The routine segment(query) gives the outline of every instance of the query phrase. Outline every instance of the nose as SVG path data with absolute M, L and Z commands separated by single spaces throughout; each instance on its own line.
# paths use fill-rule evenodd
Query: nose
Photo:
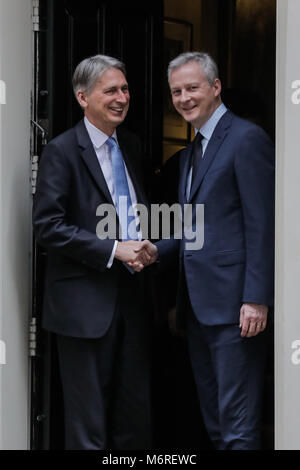
M 185 102 L 189 101 L 190 97 L 189 92 L 186 90 L 184 89 L 181 91 L 180 100 L 182 103 L 187 103 Z
M 117 98 L 116 98 L 119 103 L 124 103 L 124 104 L 128 101 L 129 97 L 129 95 L 128 91 L 119 90 Z

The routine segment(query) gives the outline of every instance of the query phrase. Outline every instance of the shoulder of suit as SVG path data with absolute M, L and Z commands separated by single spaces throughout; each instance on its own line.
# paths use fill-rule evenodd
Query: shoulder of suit
M 261 129 L 261 127 L 253 121 L 250 120 L 239 116 L 235 114 L 230 111 L 230 114 L 232 118 L 232 125 L 235 126 L 239 127 L 246 130 L 250 129 Z
M 269 139 L 271 139 L 270 138 L 264 129 L 253 121 L 240 117 L 236 115 L 231 112 L 232 118 L 231 129 L 233 133 L 237 136 L 244 136 L 250 134 L 255 134 L 263 136 Z
M 75 131 L 75 127 L 73 127 L 56 136 L 48 142 L 50 143 L 48 144 L 54 144 L 52 145 L 59 146 L 68 143 L 68 142 L 73 143 L 75 142 L 76 133 Z

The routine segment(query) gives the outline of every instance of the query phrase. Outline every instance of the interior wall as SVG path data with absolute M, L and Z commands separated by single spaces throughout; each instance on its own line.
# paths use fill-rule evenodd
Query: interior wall
M 29 146 L 30 142 L 30 101 L 31 79 L 31 14 L 32 4 L 31 0 L 0 0 L 0 80 L 5 83 L 6 95 L 4 101 L 2 96 L 0 107 L 0 176 L 1 180 L 0 229 L 0 261 L 1 265 L 0 294 L 0 339 L 6 350 L 6 363 L 0 366 L 0 450 L 28 449 L 29 426 L 28 411 L 29 398 L 28 382 L 28 352 L 27 341 L 30 288 L 30 264 L 29 247 L 31 219 L 30 214 L 29 172 L 30 164 Z
M 188 22 L 193 25 L 193 50 L 200 50 L 201 46 L 201 12 L 202 0 L 185 0 L 184 2 L 181 0 L 164 0 L 164 16 L 166 17 Z
M 202 34 L 201 26 L 202 14 L 202 0 L 187 0 L 183 2 L 180 0 L 164 0 L 164 17 L 170 19 L 177 20 L 191 25 L 191 45 L 186 50 L 201 50 Z M 176 117 L 176 111 L 173 115 L 174 123 L 174 130 L 175 134 L 170 138 L 169 134 L 164 131 L 163 154 L 163 162 L 165 162 L 176 152 L 185 146 L 188 140 L 190 140 L 193 135 L 190 128 L 186 129 L 186 134 L 183 139 L 179 138 L 181 133 L 182 133 L 180 121 L 181 120 L 179 116 Z M 164 71 L 165 76 L 164 101 L 166 103 L 168 99 L 169 91 L 166 75 L 166 67 Z M 175 57 L 168 56 L 168 61 Z M 166 118 L 166 113 L 164 113 L 164 123 Z M 169 104 L 169 108 L 173 105 Z

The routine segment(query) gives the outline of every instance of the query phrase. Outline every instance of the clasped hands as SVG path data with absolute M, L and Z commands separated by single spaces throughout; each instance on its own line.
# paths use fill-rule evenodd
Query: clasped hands
M 140 272 L 144 267 L 149 265 L 153 263 L 157 260 L 158 254 L 157 247 L 148 240 L 140 241 L 130 240 L 128 241 L 118 242 L 115 254 L 115 258 L 119 259 L 121 261 L 126 263 L 137 272 Z

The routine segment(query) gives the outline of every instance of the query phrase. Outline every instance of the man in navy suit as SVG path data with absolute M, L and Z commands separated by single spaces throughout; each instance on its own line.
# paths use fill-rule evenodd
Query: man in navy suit
M 130 97 L 123 63 L 111 57 L 98 55 L 84 60 L 77 66 L 73 78 L 74 93 L 84 112 L 84 118 L 73 128 L 53 139 L 44 150 L 39 169 L 36 195 L 34 200 L 33 219 L 37 241 L 47 249 L 47 265 L 45 278 L 43 326 L 57 335 L 58 352 L 64 399 L 66 448 L 91 450 L 110 449 L 148 449 L 151 444 L 151 432 L 149 360 L 149 321 L 145 311 L 143 273 L 135 275 L 127 263 L 135 263 L 135 269 L 139 271 L 148 258 L 141 248 L 143 244 L 135 213 L 133 223 L 136 228 L 133 237 L 118 237 L 120 225 L 122 234 L 127 233 L 127 227 L 121 224 L 119 205 L 122 195 L 133 204 L 138 203 L 147 204 L 141 184 L 141 147 L 138 139 L 130 133 L 115 128 L 124 121 L 128 110 Z M 115 238 L 99 233 L 100 214 L 105 215 L 100 209 L 107 206 L 117 210 Z
M 179 114 L 195 128 L 196 138 L 179 155 L 180 174 L 179 191 L 179 201 L 181 205 L 190 204 L 193 208 L 192 229 L 196 228 L 195 210 L 198 204 L 204 206 L 204 246 L 193 249 L 186 238 L 163 240 L 149 250 L 153 263 L 158 257 L 161 269 L 167 268 L 168 262 L 178 253 L 180 261 L 180 276 L 177 295 L 177 322 L 186 328 L 191 361 L 203 418 L 210 437 L 216 449 L 250 450 L 260 448 L 260 424 L 265 356 L 267 315 L 273 303 L 274 249 L 274 150 L 271 141 L 261 128 L 232 114 L 221 101 L 221 86 L 216 65 L 209 55 L 195 52 L 181 54 L 169 64 L 169 82 L 173 103 Z

